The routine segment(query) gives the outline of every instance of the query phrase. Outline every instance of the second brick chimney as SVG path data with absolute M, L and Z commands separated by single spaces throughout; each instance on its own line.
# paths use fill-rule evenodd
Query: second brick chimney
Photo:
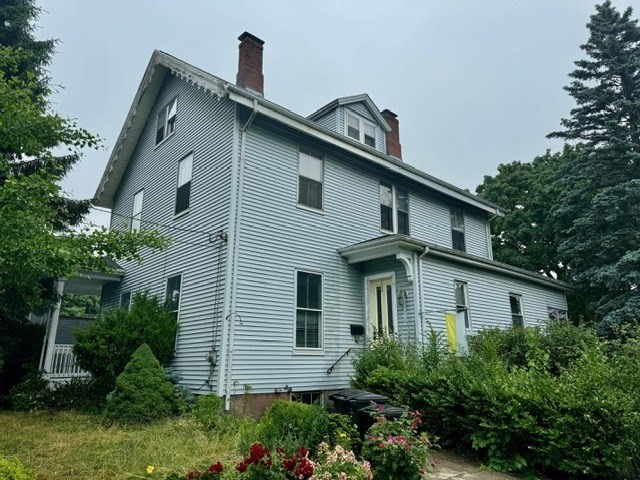
M 391 128 L 392 131 L 386 132 L 386 153 L 401 160 L 402 159 L 401 146 L 399 139 L 399 122 L 396 114 L 385 108 L 381 113 L 383 117 L 387 122 Z
M 264 95 L 263 56 L 263 49 L 264 41 L 246 31 L 237 38 L 240 42 L 239 49 L 239 56 L 238 69 L 236 83 L 239 87 L 245 88 L 261 95 Z

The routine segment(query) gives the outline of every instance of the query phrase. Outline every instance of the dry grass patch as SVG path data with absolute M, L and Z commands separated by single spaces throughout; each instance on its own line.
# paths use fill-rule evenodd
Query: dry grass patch
M 219 435 L 201 430 L 192 421 L 181 419 L 170 420 L 149 426 L 109 427 L 104 425 L 99 417 L 69 412 L 45 413 L 0 412 L 0 455 L 7 457 L 15 456 L 27 466 L 35 470 L 38 480 L 79 479 L 105 480 L 110 479 L 145 478 L 147 465 L 153 465 L 158 473 L 183 470 L 219 460 L 228 464 L 237 461 L 236 446 L 242 431 L 237 431 L 232 434 Z

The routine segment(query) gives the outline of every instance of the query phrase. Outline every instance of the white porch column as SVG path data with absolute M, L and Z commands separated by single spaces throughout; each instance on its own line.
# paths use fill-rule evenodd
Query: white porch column
M 65 281 L 63 278 L 56 281 L 56 290 L 58 297 L 58 301 L 57 301 L 50 318 L 48 333 L 48 337 L 46 340 L 46 351 L 43 370 L 47 373 L 51 372 L 55 342 L 57 331 L 61 306 L 62 296 L 64 291 Z

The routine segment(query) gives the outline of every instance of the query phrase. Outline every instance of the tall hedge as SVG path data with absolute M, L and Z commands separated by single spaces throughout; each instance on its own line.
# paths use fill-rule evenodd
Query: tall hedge
M 173 386 L 165 378 L 164 371 L 148 345 L 144 343 L 135 351 L 125 369 L 117 378 L 115 390 L 108 400 L 104 412 L 104 418 L 124 423 L 146 423 L 165 418 L 173 413 L 175 404 Z

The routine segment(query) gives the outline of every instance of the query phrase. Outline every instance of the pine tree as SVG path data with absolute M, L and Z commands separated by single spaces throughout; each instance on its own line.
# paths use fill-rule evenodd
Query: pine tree
M 564 130 L 551 133 L 550 137 L 582 142 L 580 153 L 569 162 L 561 177 L 564 193 L 555 217 L 563 228 L 564 240 L 560 246 L 560 255 L 566 259 L 576 284 L 607 291 L 597 304 L 597 314 L 603 321 L 600 326 L 605 330 L 615 324 L 640 320 L 640 188 L 640 28 L 630 8 L 621 13 L 608 1 L 597 7 L 587 26 L 590 33 L 589 40 L 581 47 L 587 58 L 574 62 L 577 68 L 569 75 L 574 80 L 565 88 L 577 103 L 569 118 L 561 120 Z

